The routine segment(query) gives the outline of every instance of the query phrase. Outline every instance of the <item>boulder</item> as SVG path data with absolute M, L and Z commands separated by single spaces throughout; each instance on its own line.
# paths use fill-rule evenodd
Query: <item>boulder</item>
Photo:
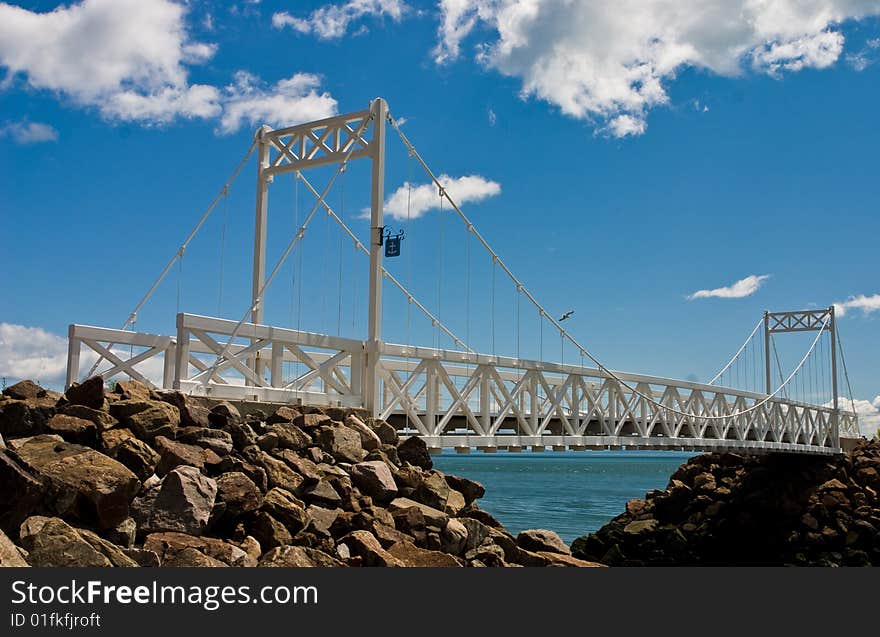
M 168 557 L 160 566 L 170 568 L 198 567 L 202 568 L 207 567 L 228 567 L 228 565 L 203 553 L 196 548 L 186 547 Z
M 601 568 L 605 566 L 599 562 L 587 561 L 579 559 L 567 554 L 562 554 L 557 552 L 539 551 L 534 554 L 546 560 L 546 566 L 563 567 L 592 568 Z
M 353 463 L 361 462 L 366 454 L 361 444 L 361 439 L 359 434 L 353 430 L 343 426 L 331 426 L 318 429 L 315 438 L 320 448 L 331 455 L 338 461 Z
M 386 502 L 395 498 L 398 491 L 394 478 L 386 463 L 379 461 L 368 461 L 355 464 L 351 467 L 350 473 L 353 484 L 363 493 L 369 496 L 378 502 Z
M 403 566 L 410 567 L 459 567 L 463 565 L 453 556 L 443 552 L 423 549 L 418 547 L 410 541 L 401 541 L 396 543 L 388 549 L 388 553 L 401 562 Z
M 249 531 L 258 541 L 261 547 L 265 550 L 271 549 L 280 546 L 291 544 L 293 539 L 291 533 L 283 524 L 268 513 L 264 511 L 260 511 L 254 517 L 249 526 Z
M 322 479 L 316 484 L 303 489 L 303 497 L 311 502 L 331 507 L 336 507 L 342 503 L 342 499 L 337 491 L 327 479 Z
M 274 455 L 283 460 L 286 464 L 303 478 L 302 486 L 310 486 L 316 484 L 324 475 L 320 468 L 315 463 L 308 459 L 300 456 L 295 452 L 289 449 L 277 450 Z
M 48 394 L 46 390 L 30 380 L 23 380 L 3 389 L 2 394 L 11 398 L 19 400 L 26 400 L 44 397 Z
M 413 436 L 398 445 L 397 450 L 398 455 L 401 461 L 408 462 L 413 465 L 421 468 L 425 470 L 429 470 L 433 468 L 433 463 L 425 443 L 420 437 Z
M 108 455 L 114 458 L 128 468 L 143 482 L 154 473 L 160 460 L 160 455 L 144 442 L 136 438 L 132 437 L 125 439 L 110 450 Z
M 381 447 L 382 442 L 378 435 L 354 414 L 350 414 L 345 418 L 344 425 L 353 430 L 359 434 L 362 448 L 367 451 L 372 451 Z
M 118 546 L 126 548 L 131 548 L 135 541 L 137 528 L 136 523 L 133 518 L 128 517 L 115 527 L 107 530 L 103 532 L 104 538 Z
M 390 445 L 395 447 L 398 445 L 399 439 L 397 431 L 394 427 L 385 421 L 380 419 L 368 419 L 368 426 L 376 433 L 383 445 Z
M 462 522 L 456 519 L 450 519 L 441 532 L 441 547 L 444 552 L 453 555 L 458 555 L 462 553 L 467 545 L 468 535 L 468 530 Z
M 486 539 L 492 537 L 492 528 L 473 518 L 459 518 L 455 520 L 465 528 L 467 536 L 464 550 L 467 551 L 474 549 L 481 545 Z
M 218 539 L 206 537 L 199 537 L 177 532 L 164 532 L 162 533 L 153 533 L 147 536 L 144 542 L 144 549 L 154 552 L 163 564 L 168 560 L 173 559 L 174 555 L 187 548 L 194 548 L 207 556 L 234 567 L 249 566 L 254 566 L 255 562 L 243 549 L 231 543 Z
M 220 474 L 237 471 L 242 473 L 252 480 L 262 494 L 268 490 L 266 471 L 261 467 L 254 465 L 239 458 L 231 456 L 227 456 L 215 467 L 216 471 Z
M 291 423 L 302 414 L 300 411 L 290 406 L 281 406 L 271 415 L 266 418 L 267 425 L 272 425 L 280 423 Z
M 299 546 L 281 546 L 273 549 L 264 554 L 259 563 L 259 567 L 341 567 L 346 565 L 335 558 L 317 549 Z
M 218 428 L 223 428 L 229 426 L 239 425 L 241 422 L 241 416 L 239 410 L 232 404 L 224 401 L 214 406 L 210 411 L 208 415 L 208 419 L 211 426 Z
M 186 395 L 178 391 L 173 391 L 169 392 L 160 392 L 160 396 L 162 400 L 178 408 L 180 416 L 180 424 L 184 426 L 200 427 L 205 428 L 210 427 L 209 414 L 209 410 L 195 398 Z
M 151 401 L 123 400 L 110 404 L 110 414 L 132 430 L 137 437 L 151 444 L 159 436 L 173 439 L 180 422 L 180 413 L 176 406 L 160 401 Z
M 93 422 L 98 427 L 99 431 L 105 431 L 111 429 L 120 423 L 119 421 L 109 413 L 100 409 L 95 409 L 82 405 L 76 405 L 70 404 L 65 406 L 61 409 L 61 413 Z
M 260 451 L 255 460 L 266 472 L 268 485 L 271 488 L 279 487 L 294 492 L 298 491 L 304 480 L 302 476 L 291 468 L 283 461 L 273 457 L 267 453 Z
M 233 449 L 233 441 L 232 437 L 228 432 L 218 429 L 213 429 L 205 427 L 188 426 L 178 430 L 176 440 L 183 443 L 195 445 L 211 451 L 221 457 L 225 456 L 231 453 Z
M 343 511 L 338 508 L 330 509 L 315 505 L 310 505 L 306 510 L 306 519 L 308 520 L 306 530 L 319 535 L 325 536 L 330 534 L 330 529 L 338 517 Z
M 58 441 L 55 436 L 36 436 L 19 448 L 17 454 L 23 463 L 42 478 L 49 485 L 51 508 L 60 515 L 70 515 L 104 529 L 113 527 L 129 516 L 129 505 L 140 487 L 140 482 L 136 475 L 120 463 L 88 447 Z
M 476 500 L 482 498 L 485 493 L 485 489 L 483 485 L 478 482 L 470 480 L 465 478 L 452 475 L 445 475 L 445 479 L 450 488 L 461 493 L 464 498 L 466 504 L 470 504 Z
M 194 536 L 202 535 L 207 527 L 217 493 L 217 485 L 214 480 L 203 475 L 195 467 L 181 466 L 169 472 L 161 482 L 161 486 L 146 493 L 136 499 L 132 505 L 132 515 L 138 524 L 138 528 L 141 533 L 153 533 L 167 531 L 175 531 Z
M 37 404 L 30 400 L 5 400 L 0 403 L 0 434 L 8 439 L 23 436 L 32 436 L 42 433 L 48 420 L 54 414 L 54 408 Z
M 624 527 L 623 532 L 626 534 L 636 536 L 652 532 L 658 525 L 658 520 L 651 518 L 649 519 L 641 520 L 637 520 L 630 522 Z
M 361 558 L 365 566 L 376 567 L 397 567 L 405 565 L 383 548 L 375 536 L 367 530 L 355 530 L 340 539 L 336 544 L 346 546 L 351 556 L 356 556 Z
M 449 518 L 447 514 L 422 503 L 413 500 L 408 498 L 399 497 L 391 501 L 387 508 L 393 513 L 416 507 L 423 516 L 427 525 L 436 527 L 442 529 L 446 524 Z
M 293 419 L 293 424 L 303 430 L 308 431 L 325 425 L 329 425 L 332 421 L 329 417 L 321 413 L 306 413 L 298 416 Z
M 61 519 L 37 516 L 33 516 L 24 521 L 19 531 L 20 540 L 23 546 L 28 552 L 28 563 L 35 567 L 135 567 L 139 564 L 130 558 L 119 548 L 88 530 L 74 528 Z
M 4 532 L 0 529 L 0 568 L 9 567 L 28 567 L 29 565 L 24 557 L 23 550 L 14 545 L 13 543 Z
M 148 401 L 152 398 L 150 388 L 138 381 L 134 380 L 124 380 L 116 382 L 113 393 L 119 396 L 123 400 L 135 400 Z
M 413 494 L 412 498 L 422 503 L 439 510 L 444 510 L 450 493 L 450 488 L 445 479 L 444 474 L 433 470 L 424 474 L 421 481 L 416 488 Z
M 201 447 L 171 440 L 163 436 L 158 436 L 155 440 L 155 448 L 161 457 L 156 469 L 156 473 L 161 476 L 182 465 L 195 467 L 200 470 L 205 468 L 205 464 L 219 464 L 220 458 L 211 451 Z
M 280 488 L 272 488 L 265 496 L 263 501 L 262 510 L 268 513 L 278 520 L 294 535 L 306 527 L 309 521 L 309 517 L 306 511 L 304 503 L 287 490 Z
M 228 517 L 233 518 L 258 509 L 263 505 L 263 496 L 256 484 L 242 472 L 235 471 L 224 473 L 216 479 L 217 489 L 217 500 L 226 504 L 226 513 Z
M 99 446 L 98 426 L 92 421 L 64 414 L 56 414 L 50 418 L 46 425 L 46 431 L 51 434 L 59 435 L 66 441 L 95 448 Z
M 27 517 L 41 505 L 45 498 L 47 487 L 46 481 L 36 472 L 22 465 L 7 451 L 0 451 L 0 528 L 12 532 L 18 529 L 23 520 Z
M 565 554 L 570 554 L 570 549 L 560 537 L 558 534 L 552 531 L 543 529 L 529 529 L 519 533 L 517 537 L 517 544 L 522 548 L 531 551 L 537 552 L 541 551 Z
M 69 387 L 65 393 L 65 397 L 69 403 L 77 405 L 83 405 L 95 409 L 100 409 L 103 407 L 105 398 L 104 391 L 104 380 L 102 376 L 98 375 L 85 380 L 81 384 L 75 383 Z
M 281 448 L 298 451 L 306 448 L 312 445 L 312 439 L 302 430 L 291 423 L 285 423 L 272 424 L 268 429 L 266 433 L 274 433 L 277 438 L 277 446 Z

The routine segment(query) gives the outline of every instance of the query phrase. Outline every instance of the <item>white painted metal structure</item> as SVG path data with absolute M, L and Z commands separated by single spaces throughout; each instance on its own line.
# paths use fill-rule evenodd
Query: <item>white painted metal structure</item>
M 148 377 L 137 366 L 163 357 L 163 387 L 216 398 L 278 402 L 305 402 L 367 408 L 377 417 L 391 421 L 403 432 L 422 436 L 431 448 L 533 449 L 644 448 L 658 449 L 778 451 L 827 454 L 839 452 L 841 437 L 858 437 L 857 415 L 839 409 L 837 392 L 834 311 L 828 310 L 764 314 L 765 341 L 772 332 L 818 331 L 815 342 L 797 368 L 782 385 L 772 392 L 767 353 L 766 394 L 704 384 L 612 371 L 601 365 L 586 367 L 473 353 L 384 269 L 379 239 L 383 226 L 385 123 L 391 120 L 385 100 L 375 99 L 367 110 L 283 129 L 259 128 L 250 151 L 257 148 L 258 168 L 255 225 L 253 293 L 248 312 L 239 322 L 183 313 L 177 315 L 177 334 L 173 337 L 78 325 L 70 326 L 67 384 L 77 381 L 83 344 L 111 365 L 104 376 L 127 375 L 150 385 Z M 264 292 L 281 263 L 266 277 L 265 253 L 268 187 L 275 175 L 294 171 L 318 200 L 285 253 L 285 258 L 301 238 L 315 209 L 321 205 L 370 257 L 368 338 L 364 341 L 262 325 Z M 299 171 L 322 165 L 339 164 L 338 176 L 349 161 L 360 158 L 372 160 L 370 248 L 360 243 L 324 199 L 335 177 L 320 195 Z M 382 342 L 382 280 L 388 278 L 464 351 L 405 346 Z M 778 393 L 801 368 L 825 330 L 831 332 L 834 403 L 829 407 L 783 399 Z M 441 186 L 440 191 L 491 255 L 541 313 L 591 360 L 596 360 L 553 320 L 500 259 Z M 439 187 L 438 181 L 404 135 L 395 126 L 408 148 Z M 298 368 L 292 379 L 282 377 L 285 363 Z M 173 258 L 150 292 L 169 271 Z

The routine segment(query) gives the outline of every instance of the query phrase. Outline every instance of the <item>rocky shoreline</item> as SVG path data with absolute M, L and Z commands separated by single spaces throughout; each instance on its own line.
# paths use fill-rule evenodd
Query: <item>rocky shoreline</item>
M 436 471 L 424 443 L 418 437 L 401 441 L 393 427 L 354 409 L 282 406 L 269 415 L 258 410 L 243 416 L 232 403 L 213 404 L 174 392 L 158 392 L 133 381 L 119 382 L 108 392 L 99 376 L 70 387 L 63 396 L 25 380 L 5 389 L 0 397 L 0 566 L 83 567 L 251 567 L 380 566 L 407 567 L 599 566 L 571 555 L 569 548 L 554 532 L 535 528 L 514 536 L 475 502 L 485 493 L 481 484 Z
M 692 458 L 672 475 L 666 489 L 648 492 L 645 498 L 628 501 L 624 512 L 595 533 L 574 540 L 571 553 L 580 559 L 593 560 L 612 566 L 673 565 L 750 565 L 859 566 L 880 565 L 880 442 L 864 440 L 852 452 L 831 458 L 777 454 L 761 456 L 743 456 L 731 453 L 705 454 Z

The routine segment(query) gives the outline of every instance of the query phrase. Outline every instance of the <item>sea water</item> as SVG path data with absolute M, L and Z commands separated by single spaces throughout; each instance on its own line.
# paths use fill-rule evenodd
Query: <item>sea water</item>
M 498 519 L 512 533 L 531 528 L 553 529 L 567 542 L 598 529 L 624 510 L 626 501 L 633 498 L 643 498 L 647 490 L 664 488 L 673 472 L 693 454 L 676 452 L 620 451 L 485 453 L 458 454 L 446 451 L 433 458 L 437 470 L 478 481 L 486 487 L 486 494 L 479 502 L 480 506 Z

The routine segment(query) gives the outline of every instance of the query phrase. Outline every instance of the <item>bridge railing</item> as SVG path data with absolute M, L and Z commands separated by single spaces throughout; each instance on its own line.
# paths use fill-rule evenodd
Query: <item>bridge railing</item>
M 459 436 L 463 441 L 482 440 L 501 445 L 507 436 L 514 447 L 516 439 L 540 440 L 557 439 L 570 446 L 591 446 L 600 440 L 664 439 L 672 444 L 676 441 L 718 441 L 730 446 L 781 448 L 838 448 L 832 408 L 773 398 L 767 402 L 764 394 L 665 378 L 614 372 L 623 383 L 594 368 L 428 348 L 383 344 L 380 370 L 383 386 L 380 417 L 405 416 L 407 426 L 431 440 Z M 845 411 L 840 417 L 840 431 L 851 431 L 856 416 Z
M 230 399 L 242 399 L 272 402 L 287 402 L 295 398 L 308 402 L 356 407 L 363 403 L 364 346 L 362 341 L 264 325 L 246 323 L 238 327 L 235 321 L 189 314 L 177 314 L 177 339 L 174 387 L 186 393 Z M 256 359 L 267 368 L 268 374 L 254 372 Z

